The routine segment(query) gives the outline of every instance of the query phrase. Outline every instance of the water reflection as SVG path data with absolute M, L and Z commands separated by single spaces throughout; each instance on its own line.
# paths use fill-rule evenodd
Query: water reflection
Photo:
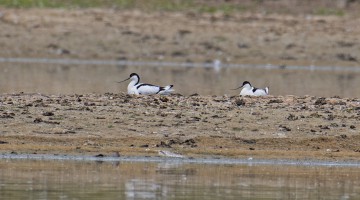
M 253 165 L 220 165 L 177 163 L 165 163 L 120 162 L 116 164 L 109 162 L 98 163 L 94 162 L 61 161 L 19 160 L 1 159 L 0 164 L 0 199 L 123 199 L 244 199 L 360 199 L 360 168 L 344 167 L 324 167 Z
M 327 71 L 277 70 L 252 69 L 232 68 L 224 68 L 217 73 L 213 69 L 203 68 L 165 67 L 133 66 L 124 66 L 82 65 L 45 64 L 23 63 L 0 63 L 0 93 L 16 93 L 20 92 L 31 93 L 56 94 L 69 94 L 102 93 L 111 92 L 115 93 L 126 92 L 128 83 L 118 84 L 115 82 L 125 79 L 133 72 L 139 73 L 142 78 L 142 81 L 162 85 L 174 84 L 174 88 L 176 92 L 184 95 L 188 95 L 196 93 L 203 95 L 238 95 L 239 91 L 232 91 L 228 88 L 234 88 L 246 80 L 250 81 L 254 80 L 258 87 L 270 86 L 270 94 L 275 96 L 282 95 L 294 95 L 301 96 L 305 95 L 324 96 L 333 96 L 337 95 L 345 97 L 359 97 L 360 89 L 360 84 L 359 73 L 348 71 Z

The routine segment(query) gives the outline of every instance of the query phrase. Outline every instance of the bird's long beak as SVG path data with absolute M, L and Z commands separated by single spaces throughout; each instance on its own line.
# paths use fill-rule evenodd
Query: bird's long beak
M 240 87 L 233 89 L 229 89 L 232 90 L 236 90 L 243 87 L 244 86 L 238 86 Z
M 121 83 L 126 81 L 130 79 L 130 77 L 122 81 L 116 83 Z

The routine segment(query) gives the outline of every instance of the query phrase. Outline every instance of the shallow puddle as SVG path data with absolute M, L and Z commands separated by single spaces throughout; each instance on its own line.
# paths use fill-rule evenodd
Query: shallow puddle
M 356 166 L 314 165 L 309 166 L 286 164 L 275 165 L 252 162 L 247 163 L 226 161 L 225 164 L 209 164 L 212 162 L 197 162 L 167 159 L 154 159 L 149 162 L 140 159 L 98 159 L 94 161 L 74 159 L 52 159 L 48 160 L 36 159 L 9 158 L 1 157 L 0 162 L 0 199 L 360 199 L 360 168 Z

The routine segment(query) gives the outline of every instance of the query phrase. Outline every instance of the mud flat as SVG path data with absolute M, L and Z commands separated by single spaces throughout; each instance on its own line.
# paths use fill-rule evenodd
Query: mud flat
M 105 156 L 117 155 L 124 156 L 158 156 L 160 151 L 166 151 L 188 157 L 215 157 L 238 158 L 312 160 L 351 161 L 359 161 L 360 149 L 360 100 L 355 98 L 321 98 L 309 96 L 298 97 L 294 96 L 243 97 L 235 96 L 202 96 L 198 95 L 186 96 L 179 95 L 163 96 L 132 96 L 122 93 L 58 95 L 32 94 L 17 93 L 19 94 L 1 94 L 0 99 L 0 153 L 27 154 L 96 155 L 101 154 Z
M 342 66 L 355 67 L 359 65 L 360 44 L 358 38 L 360 31 L 360 19 L 359 15 L 349 13 L 345 16 L 300 14 L 267 14 L 263 12 L 236 12 L 230 15 L 222 13 L 158 12 L 143 12 L 135 10 L 95 9 L 12 9 L 0 8 L 0 27 L 2 31 L 0 39 L 0 57 L 9 57 L 52 58 L 106 59 L 154 61 L 209 62 L 218 59 L 225 63 L 290 65 L 319 66 Z M 359 10 L 354 7 L 355 13 Z M 283 9 L 282 5 L 277 7 Z

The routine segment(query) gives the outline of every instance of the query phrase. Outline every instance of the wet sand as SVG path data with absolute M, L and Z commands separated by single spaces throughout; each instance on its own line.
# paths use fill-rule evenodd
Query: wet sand
M 284 159 L 353 160 L 359 161 L 360 148 L 359 122 L 360 114 L 360 100 L 352 98 L 320 98 L 309 96 L 300 97 L 292 96 L 243 97 L 235 96 L 184 96 L 180 95 L 162 96 L 132 96 L 125 94 L 106 93 L 102 94 L 68 95 L 18 94 L 6 94 L 0 96 L 0 121 L 2 125 L 0 150 L 4 153 L 29 153 L 79 155 L 96 155 L 101 154 L 109 156 L 117 152 L 121 155 L 159 156 L 159 151 L 167 151 L 190 157 L 212 157 Z

